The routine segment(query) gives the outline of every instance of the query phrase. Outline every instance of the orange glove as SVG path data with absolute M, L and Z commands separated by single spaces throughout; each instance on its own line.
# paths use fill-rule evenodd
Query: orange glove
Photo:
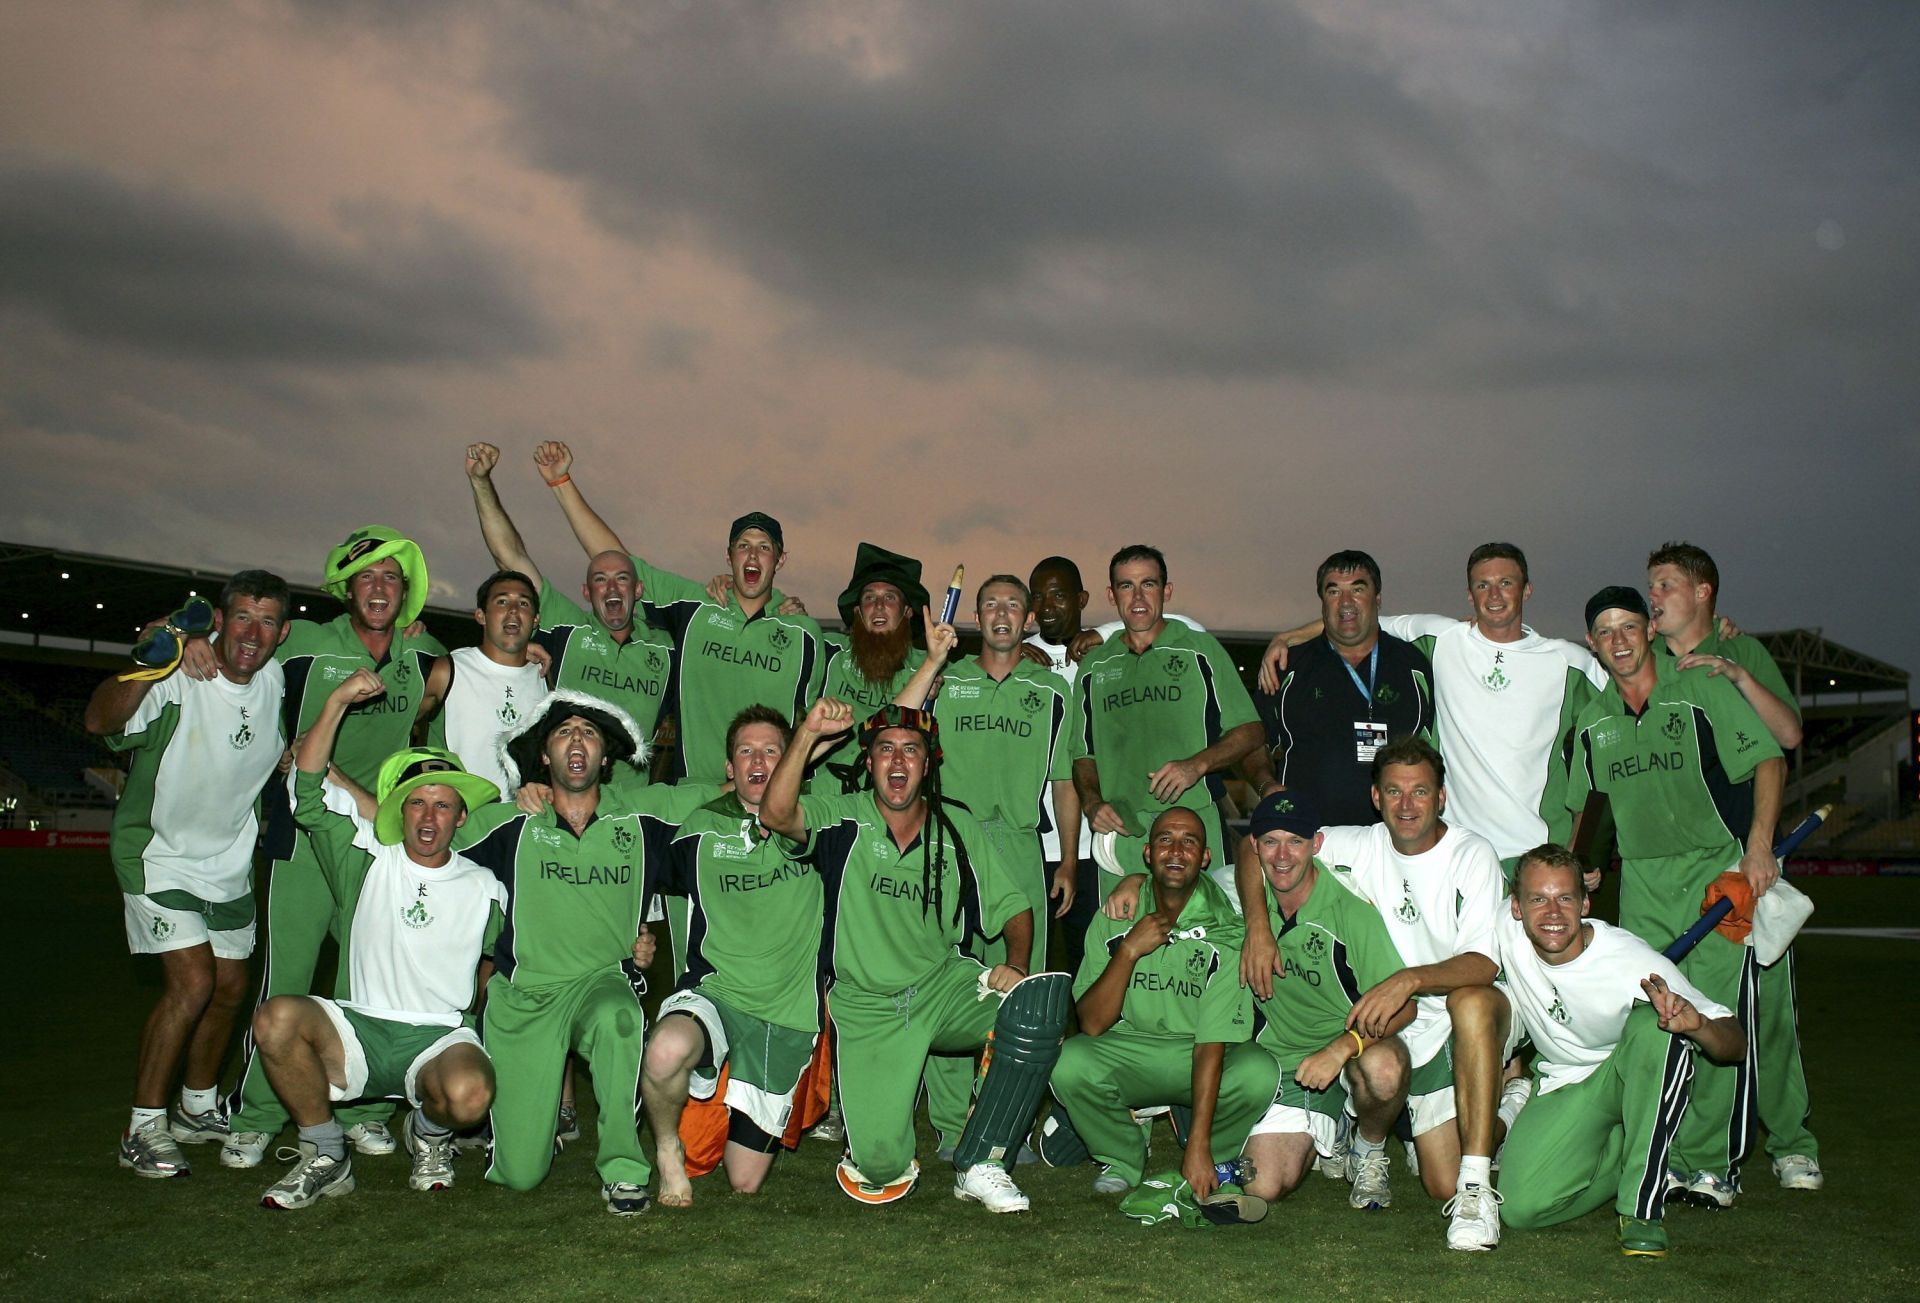
M 1756 898 L 1751 887 L 1742 873 L 1737 868 L 1726 871 L 1710 882 L 1706 890 L 1702 908 L 1703 914 L 1723 898 L 1730 901 L 1733 909 L 1715 930 L 1737 944 L 1743 944 L 1751 931 Z

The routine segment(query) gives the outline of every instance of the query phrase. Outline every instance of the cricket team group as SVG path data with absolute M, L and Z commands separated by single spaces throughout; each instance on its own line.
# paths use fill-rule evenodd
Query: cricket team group
M 781 523 L 756 510 L 731 522 L 724 575 L 692 580 L 650 566 L 589 505 L 567 446 L 546 441 L 532 461 L 587 557 L 581 589 L 530 556 L 496 489 L 497 448 L 471 445 L 464 468 L 494 572 L 474 598 L 478 645 L 448 651 L 418 623 L 429 591 L 422 549 L 391 528 L 359 527 L 326 556 L 324 586 L 346 609 L 328 624 L 295 619 L 286 582 L 260 569 L 233 575 L 211 616 L 187 607 L 145 629 L 133 669 L 98 686 L 85 725 L 131 759 L 110 842 L 132 951 L 158 955 L 165 983 L 142 1034 L 121 1166 L 150 1179 L 188 1175 L 187 1145 L 213 1143 L 226 1167 L 283 1166 L 261 1203 L 290 1210 L 353 1191 L 355 1159 L 405 1150 L 413 1190 L 450 1188 L 456 1152 L 484 1145 L 487 1180 L 524 1191 L 580 1133 L 574 1069 L 597 1103 L 595 1166 L 609 1213 L 688 1205 L 704 1171 L 752 1193 L 803 1135 L 845 1144 L 836 1182 L 851 1199 L 882 1205 L 916 1188 L 921 1100 L 957 1197 L 996 1213 L 1026 1211 L 1017 1163 L 1084 1164 L 1094 1189 L 1148 1220 L 1183 1207 L 1215 1222 L 1252 1222 L 1317 1172 L 1347 1184 L 1355 1210 L 1388 1207 L 1391 1137 L 1441 1214 L 1450 1248 L 1492 1250 L 1502 1235 L 1611 1209 L 1625 1254 L 1664 1254 L 1667 1207 L 1727 1208 L 1764 1133 L 1774 1177 L 1791 1190 L 1823 1184 L 1796 1037 L 1792 955 L 1762 967 L 1734 917 L 1676 962 L 1661 955 L 1718 883 L 1748 905 L 1774 887 L 1785 761 L 1801 730 L 1795 700 L 1762 645 L 1715 619 L 1720 576 L 1704 550 L 1679 542 L 1653 551 L 1644 582 L 1602 589 L 1585 606 L 1586 646 L 1541 636 L 1523 620 L 1531 582 L 1519 547 L 1488 542 L 1465 558 L 1471 619 L 1382 613 L 1381 568 L 1365 551 L 1334 552 L 1312 576 L 1323 618 L 1273 638 L 1252 693 L 1215 637 L 1174 613 L 1168 560 L 1150 545 L 1120 547 L 1105 568 L 1113 623 L 1084 629 L 1089 592 L 1075 563 L 1058 555 L 971 588 L 981 650 L 965 658 L 915 559 L 862 542 L 830 633 L 775 584 L 787 552 Z M 642 974 L 666 945 L 675 985 L 648 1020 Z M 251 1004 L 240 1079 L 217 1094 L 236 1018 Z M 1609 820 L 1622 868 L 1604 880 L 1589 845 Z M 1155 1175 L 1149 1141 L 1165 1113 L 1179 1144 Z M 1618 892 L 1618 927 L 1588 916 L 1599 890 Z M 334 985 L 314 989 L 327 936 L 339 945 Z

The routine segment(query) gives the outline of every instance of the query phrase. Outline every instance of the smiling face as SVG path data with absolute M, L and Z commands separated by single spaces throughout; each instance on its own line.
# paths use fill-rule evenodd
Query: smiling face
M 1524 603 L 1531 595 L 1531 585 L 1525 580 L 1520 565 L 1510 558 L 1500 557 L 1483 561 L 1472 568 L 1468 580 L 1468 591 L 1476 623 L 1482 632 L 1497 639 L 1506 634 L 1516 634 L 1522 624 Z
M 1372 792 L 1373 803 L 1382 816 L 1397 852 L 1403 855 L 1415 855 L 1430 849 L 1439 842 L 1441 817 L 1446 797 L 1431 765 L 1419 763 L 1385 765 Z
M 1082 613 L 1090 597 L 1069 572 L 1057 567 L 1049 567 L 1035 571 L 1031 577 L 1034 616 L 1038 632 L 1049 643 L 1063 645 L 1080 631 Z
M 1339 648 L 1363 647 L 1377 636 L 1381 595 L 1372 577 L 1365 569 L 1329 572 L 1321 584 L 1322 617 L 1326 636 Z
M 1027 600 L 1021 589 L 1015 585 L 1002 582 L 985 585 L 977 596 L 976 612 L 984 646 L 997 653 L 1010 653 L 1020 645 L 1024 632 L 1027 613 Z
M 475 610 L 475 619 L 481 625 L 483 641 L 495 650 L 509 657 L 522 657 L 536 628 L 535 595 L 529 586 L 517 580 L 501 580 L 492 585 L 486 597 L 485 605 Z
M 1165 810 L 1155 819 L 1143 850 L 1143 858 L 1157 889 L 1162 892 L 1184 892 L 1190 890 L 1211 861 L 1204 825 L 1195 812 L 1182 808 Z
M 1307 882 L 1312 870 L 1314 857 L 1323 844 L 1324 834 L 1316 832 L 1310 839 L 1284 829 L 1270 829 L 1256 840 L 1256 851 L 1263 873 L 1276 895 L 1285 898 L 1296 895 Z
M 908 810 L 918 799 L 927 770 L 929 751 L 926 737 L 915 729 L 896 727 L 881 730 L 870 742 L 866 762 L 876 798 L 884 808 L 897 812 Z
M 406 596 L 406 581 L 399 562 L 391 557 L 372 563 L 353 574 L 348 581 L 346 604 L 350 622 L 364 632 L 383 633 L 393 630 Z
M 1527 859 L 1519 866 L 1510 907 L 1514 918 L 1520 922 L 1536 952 L 1549 964 L 1562 964 L 1578 956 L 1585 944 L 1582 922 L 1591 908 L 1577 868 Z
M 591 561 L 582 594 L 603 626 L 611 632 L 620 633 L 630 628 L 639 596 L 639 586 L 631 559 L 615 550 L 596 555 Z
M 550 785 L 574 793 L 586 792 L 601 781 L 607 754 L 605 740 L 599 728 L 589 719 L 577 715 L 569 717 L 556 726 L 548 736 L 543 748 Z
M 783 560 L 781 549 L 767 532 L 758 528 L 750 528 L 742 531 L 729 547 L 728 561 L 736 596 L 743 601 L 763 598 L 771 591 L 775 576 Z
M 1623 608 L 1613 607 L 1602 611 L 1595 617 L 1588 635 L 1589 646 L 1616 683 L 1627 683 L 1640 675 L 1647 665 L 1651 655 L 1648 619 Z
M 252 675 L 265 665 L 288 632 L 282 603 L 276 599 L 240 596 L 232 599 L 228 609 L 215 613 L 215 628 L 219 635 L 215 648 L 224 676 L 234 683 L 249 683 Z
M 756 722 L 740 726 L 736 731 L 726 763 L 726 773 L 742 803 L 751 812 L 757 812 L 772 773 L 787 748 L 787 739 L 780 729 L 771 724 Z
M 407 796 L 402 806 L 403 849 L 414 862 L 425 867 L 437 867 L 446 863 L 450 856 L 453 833 L 466 822 L 465 805 L 459 793 L 450 786 L 431 784 L 414 788 Z
M 1160 566 L 1148 557 L 1121 562 L 1112 569 L 1109 595 L 1126 630 L 1131 633 L 1145 633 L 1158 627 L 1171 591 Z

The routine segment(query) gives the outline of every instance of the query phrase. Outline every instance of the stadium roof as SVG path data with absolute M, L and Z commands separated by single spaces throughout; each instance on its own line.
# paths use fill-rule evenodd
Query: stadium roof
M 127 647 L 144 624 L 177 608 L 194 592 L 214 598 L 229 572 L 187 568 L 0 541 L 0 583 L 9 594 L 0 610 L 0 632 L 13 642 L 55 639 L 57 647 L 86 642 L 102 650 Z M 430 631 L 449 646 L 474 642 L 472 612 L 430 607 L 422 616 Z M 329 621 L 342 612 L 341 604 L 314 586 L 293 584 L 295 614 L 318 621 Z
M 1756 634 L 1776 661 L 1790 687 L 1801 697 L 1853 694 L 1908 693 L 1910 672 L 1826 639 L 1819 629 L 1801 629 Z

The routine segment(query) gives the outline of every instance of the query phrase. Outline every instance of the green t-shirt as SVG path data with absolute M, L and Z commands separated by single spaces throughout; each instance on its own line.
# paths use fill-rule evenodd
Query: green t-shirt
M 811 864 L 795 857 L 784 838 L 765 836 L 735 794 L 727 793 L 687 815 L 673 844 L 659 889 L 690 898 L 692 908 L 683 988 L 699 987 L 737 1010 L 776 1025 L 806 1031 L 819 1030 L 816 976 L 823 914 L 822 882 Z
M 1185 1043 L 1240 1043 L 1252 1038 L 1252 995 L 1239 982 L 1239 964 L 1245 926 L 1220 887 L 1202 874 L 1167 943 L 1136 962 L 1129 977 L 1116 1030 Z M 1076 999 L 1085 995 L 1098 979 L 1135 921 L 1111 919 L 1097 911 L 1087 931 L 1085 952 L 1074 985 Z M 1154 887 L 1150 879 L 1141 890 L 1138 912 L 1143 916 L 1154 909 Z
M 849 702 L 854 707 L 856 721 L 862 720 L 892 702 L 926 659 L 926 653 L 919 648 L 909 647 L 905 664 L 887 680 L 876 684 L 863 675 L 852 656 L 849 635 L 836 632 L 824 632 L 822 636 L 827 650 L 825 679 L 820 694 Z
M 1022 660 L 998 683 L 972 658 L 947 665 L 935 707 L 941 735 L 943 795 L 967 806 L 979 818 L 997 820 L 1020 830 L 1037 830 L 1049 817 L 1049 782 L 1071 780 L 1070 729 L 1071 688 L 1055 673 Z
M 1276 1056 L 1288 1073 L 1309 1056 L 1327 1047 L 1345 1028 L 1345 1020 L 1362 993 L 1405 966 L 1376 908 L 1344 887 L 1330 870 L 1316 860 L 1317 880 L 1305 903 L 1292 918 L 1283 917 L 1271 887 L 1266 887 L 1266 902 L 1286 974 L 1274 981 L 1272 998 L 1258 1002 L 1265 1022 L 1256 1039 Z
M 1118 809 L 1135 835 L 1144 835 L 1153 818 L 1169 806 L 1152 795 L 1148 777 L 1165 763 L 1198 754 L 1237 726 L 1258 722 L 1258 715 L 1230 656 L 1211 635 L 1176 621 L 1168 621 L 1145 653 L 1134 654 L 1121 631 L 1084 658 L 1075 682 L 1074 758 L 1092 758 L 1097 764 L 1103 797 Z M 1224 796 L 1224 775 L 1211 772 L 1173 804 L 1198 811 L 1206 809 Z
M 673 776 L 716 785 L 724 782 L 726 730 L 735 716 L 747 706 L 761 704 L 779 710 L 796 724 L 821 694 L 827 652 L 819 625 L 808 617 L 775 614 L 784 597 L 775 589 L 762 611 L 749 618 L 731 594 L 725 607 L 712 604 L 701 585 L 632 557 L 636 574 L 644 586 L 643 606 L 671 635 L 676 649 L 669 695 L 678 714 L 678 743 Z
M 289 633 L 275 654 L 286 677 L 284 720 L 286 737 L 297 738 L 310 729 L 332 691 L 361 667 L 375 671 L 387 688 L 385 694 L 352 707 L 341 723 L 331 761 L 359 786 L 372 791 L 381 765 L 392 753 L 408 746 L 434 660 L 447 654 L 444 645 L 427 634 L 412 639 L 396 631 L 386 657 L 376 664 L 344 614 L 325 624 L 296 619 L 289 624 Z M 273 859 L 285 859 L 293 853 L 293 822 L 283 786 L 275 784 L 268 787 L 266 848 Z
M 822 952 L 833 978 L 872 993 L 895 994 L 916 986 L 954 955 L 971 935 L 991 939 L 1003 930 L 1008 920 L 1029 909 L 1011 866 L 1003 864 L 977 818 L 950 803 L 945 813 L 968 850 L 973 874 L 972 889 L 963 892 L 956 848 L 948 841 L 943 866 L 930 899 L 926 854 L 931 822 L 904 852 L 897 847 L 871 792 L 848 795 L 805 795 L 799 799 L 808 832 L 807 854 L 819 874 L 826 893 L 828 929 Z
M 543 578 L 540 593 L 540 629 L 535 638 L 554 657 L 551 681 L 557 688 L 581 691 L 618 705 L 634 718 L 643 742 L 653 736 L 671 675 L 673 642 L 668 634 L 647 624 L 642 611 L 637 611 L 626 642 L 619 642 L 595 615 L 561 593 Z
M 1676 671 L 1673 658 L 1655 656 L 1658 682 L 1638 717 L 1628 710 L 1612 682 L 1580 715 L 1568 792 L 1568 809 L 1582 809 L 1591 790 L 1607 794 L 1626 876 L 1621 899 L 1621 924 L 1658 947 L 1697 917 L 1705 884 L 1739 860 L 1752 819 L 1752 776 L 1759 763 L 1783 754 L 1735 686 L 1703 669 Z
M 1792 710 L 1797 719 L 1803 717 L 1800 704 L 1774 659 L 1763 643 L 1751 635 L 1740 634 L 1730 639 L 1719 638 L 1717 620 L 1712 630 L 1692 651 L 1697 654 L 1720 656 L 1739 664 Z M 1666 657 L 1674 657 L 1666 637 L 1662 636 L 1655 643 L 1657 652 Z
M 550 808 L 533 817 L 502 801 L 472 812 L 455 840 L 455 851 L 493 871 L 509 891 L 508 925 L 495 948 L 496 971 L 518 987 L 562 983 L 625 962 L 646 915 L 679 821 L 717 794 L 712 786 L 692 785 L 601 789 L 597 811 L 579 835 Z

